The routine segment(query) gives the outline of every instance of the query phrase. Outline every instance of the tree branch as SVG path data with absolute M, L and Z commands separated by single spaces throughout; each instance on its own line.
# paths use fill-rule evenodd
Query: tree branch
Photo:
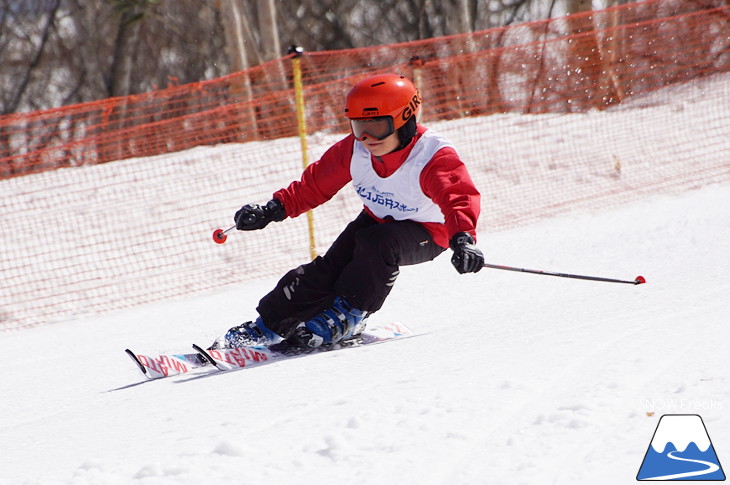
M 14 95 L 5 110 L 3 114 L 12 113 L 16 111 L 24 94 L 28 87 L 33 72 L 40 63 L 40 61 L 51 32 L 57 12 L 60 7 L 60 0 L 53 0 L 50 11 L 43 28 L 39 46 L 23 76 Z

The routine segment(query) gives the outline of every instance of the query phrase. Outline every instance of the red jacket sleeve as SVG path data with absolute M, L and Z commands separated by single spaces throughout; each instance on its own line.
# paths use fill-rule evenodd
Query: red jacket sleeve
M 441 209 L 444 216 L 447 240 L 446 245 L 452 236 L 459 232 L 466 232 L 472 235 L 476 242 L 476 227 L 480 212 L 480 194 L 474 184 L 463 162 L 453 148 L 446 147 L 438 151 L 426 166 L 421 174 L 420 181 L 423 192 L 435 202 Z
M 275 192 L 272 196 L 282 201 L 287 217 L 295 217 L 328 201 L 343 187 L 351 180 L 350 165 L 353 149 L 354 139 L 351 135 L 338 142 L 328 149 L 318 161 L 311 164 L 305 169 L 299 181 L 292 182 L 287 188 L 283 188 Z

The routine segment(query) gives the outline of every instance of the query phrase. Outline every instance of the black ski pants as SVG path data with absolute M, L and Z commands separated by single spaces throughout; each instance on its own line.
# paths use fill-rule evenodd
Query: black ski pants
M 387 221 L 381 224 L 363 210 L 356 219 L 349 223 L 324 255 L 294 269 L 284 275 L 273 290 L 261 299 L 257 311 L 267 326 L 285 338 L 299 322 L 307 320 L 333 305 L 334 299 L 338 296 L 343 297 L 352 308 L 373 313 L 381 308 L 399 273 L 399 266 L 416 264 L 432 260 L 446 249 L 434 244 L 431 234 L 421 224 L 411 221 Z

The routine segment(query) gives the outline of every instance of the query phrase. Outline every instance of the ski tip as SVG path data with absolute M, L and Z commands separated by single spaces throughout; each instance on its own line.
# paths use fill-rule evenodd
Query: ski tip
M 204 362 L 208 362 L 220 370 L 224 370 L 210 355 L 207 350 L 203 349 L 203 348 L 196 344 L 192 344 L 192 348 L 197 352 Z
M 147 370 L 142 364 L 139 360 L 135 353 L 133 352 L 129 349 L 125 349 L 125 352 L 133 361 L 144 375 L 149 377 L 148 374 Z
M 397 321 L 393 321 L 383 326 L 385 328 L 393 332 L 397 336 L 401 336 L 412 335 L 414 332 L 407 326 L 401 322 Z
M 639 284 L 643 284 L 647 282 L 643 276 L 637 276 L 634 281 L 634 284 L 638 285 Z

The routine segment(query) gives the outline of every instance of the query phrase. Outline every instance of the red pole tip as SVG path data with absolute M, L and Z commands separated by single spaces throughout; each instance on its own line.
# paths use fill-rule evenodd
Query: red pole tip
M 637 276 L 635 279 L 635 284 L 643 284 L 647 282 L 643 276 Z
M 216 229 L 213 233 L 213 240 L 218 244 L 223 244 L 227 239 L 227 235 L 223 234 L 224 233 L 223 229 Z

